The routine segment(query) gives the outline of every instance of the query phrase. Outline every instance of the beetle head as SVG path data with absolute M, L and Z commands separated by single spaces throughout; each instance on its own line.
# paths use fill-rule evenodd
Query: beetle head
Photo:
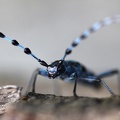
M 47 70 L 49 78 L 55 78 L 63 73 L 64 73 L 65 69 L 65 67 L 63 65 L 63 60 L 58 60 L 54 62 L 49 65 L 48 64 Z

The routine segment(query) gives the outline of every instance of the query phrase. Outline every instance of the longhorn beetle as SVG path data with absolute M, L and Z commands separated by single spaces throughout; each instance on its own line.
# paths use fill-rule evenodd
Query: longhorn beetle
M 102 79 L 102 78 L 110 76 L 116 74 L 117 74 L 120 72 L 116 69 L 108 71 L 105 72 L 98 75 L 97 75 L 90 71 L 84 66 L 78 62 L 71 60 L 65 60 L 66 56 L 70 54 L 71 54 L 73 48 L 77 46 L 81 41 L 86 39 L 91 33 L 93 33 L 101 28 L 105 26 L 110 25 L 113 23 L 117 23 L 120 22 L 120 15 L 117 15 L 115 16 L 105 18 L 99 22 L 96 23 L 92 25 L 89 29 L 84 31 L 80 36 L 81 37 L 76 38 L 70 46 L 70 47 L 67 48 L 63 57 L 59 60 L 57 60 L 51 63 L 52 64 L 47 64 L 45 61 L 40 59 L 33 54 L 30 49 L 26 47 L 26 48 L 20 44 L 19 44 L 17 40 L 13 39 L 12 39 L 8 37 L 2 33 L 0 31 L 0 37 L 5 39 L 11 42 L 13 44 L 11 45 L 17 46 L 23 50 L 24 50 L 24 54 L 25 53 L 32 56 L 35 59 L 43 66 L 47 68 L 48 69 L 43 69 L 39 68 L 34 71 L 28 86 L 27 91 L 27 93 L 31 86 L 32 88 L 32 92 L 35 92 L 35 84 L 37 76 L 37 75 L 41 75 L 50 78 L 59 78 L 66 81 L 70 81 L 70 82 L 74 81 L 74 85 L 73 92 L 74 96 L 77 96 L 76 92 L 76 88 L 77 82 L 86 83 L 97 86 L 99 86 L 101 82 L 112 95 L 116 95 L 114 93 L 109 87 Z

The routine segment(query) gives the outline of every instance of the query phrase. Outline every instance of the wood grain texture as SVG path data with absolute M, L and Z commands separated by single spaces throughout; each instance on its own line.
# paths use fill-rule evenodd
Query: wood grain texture
M 116 119 L 118 116 L 118 120 L 119 120 L 120 106 L 120 96 L 116 95 L 117 96 L 112 96 L 105 98 L 99 98 L 85 97 L 79 96 L 81 97 L 67 96 L 57 96 L 50 94 L 42 94 L 32 93 L 28 93 L 28 95 L 24 97 L 22 97 L 20 101 L 15 105 L 11 107 L 7 113 L 3 115 L 2 120 L 12 120 L 10 119 L 19 120 L 41 120 L 39 119 L 45 120 L 49 119 L 50 120 L 54 120 L 59 119 L 57 120 L 68 119 L 73 119 L 78 120 L 80 119 L 85 120 L 83 119 L 87 120 L 91 119 L 96 120 L 101 117 L 104 120 L 111 118 L 108 120 Z

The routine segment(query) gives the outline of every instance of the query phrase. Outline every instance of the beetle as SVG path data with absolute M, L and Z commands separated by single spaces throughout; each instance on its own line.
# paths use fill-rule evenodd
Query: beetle
M 40 75 L 50 78 L 55 79 L 53 78 L 58 78 L 65 81 L 74 82 L 73 95 L 76 96 L 77 96 L 76 91 L 77 83 L 82 83 L 98 87 L 102 84 L 101 83 L 105 86 L 108 91 L 113 95 L 115 95 L 115 94 L 110 88 L 102 79 L 102 78 L 107 77 L 116 74 L 120 75 L 119 74 L 119 70 L 117 69 L 110 70 L 97 75 L 91 71 L 86 68 L 85 66 L 80 63 L 76 61 L 70 60 L 65 60 L 66 56 L 70 54 L 71 54 L 73 48 L 77 46 L 81 41 L 86 39 L 89 35 L 95 32 L 101 28 L 105 26 L 120 22 L 120 15 L 116 15 L 114 16 L 105 18 L 99 22 L 96 23 L 92 25 L 89 29 L 84 31 L 80 36 L 81 37 L 76 38 L 72 43 L 66 50 L 64 56 L 59 60 L 57 60 L 51 63 L 52 64 L 47 64 L 45 61 L 40 59 L 33 54 L 29 48 L 23 46 L 16 40 L 8 37 L 1 32 L 0 33 L 0 37 L 5 39 L 11 42 L 13 44 L 11 45 L 17 46 L 23 50 L 25 51 L 23 52 L 29 55 L 30 55 L 39 62 L 42 66 L 46 67 L 46 69 L 40 68 L 38 68 L 34 71 L 28 86 L 26 92 L 28 92 L 29 88 L 32 87 L 32 92 L 35 92 L 35 85 L 37 76 Z M 120 87 L 119 88 L 120 90 Z

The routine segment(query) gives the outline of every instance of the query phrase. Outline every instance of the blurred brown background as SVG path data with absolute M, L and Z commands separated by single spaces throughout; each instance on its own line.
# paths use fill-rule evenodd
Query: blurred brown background
M 0 0 L 0 31 L 2 32 L 11 38 L 16 39 L 23 45 L 29 47 L 35 55 L 44 60 L 49 64 L 55 60 L 61 59 L 64 54 L 65 49 L 70 45 L 73 40 L 77 37 L 86 29 L 94 23 L 104 18 L 105 17 L 115 15 L 120 13 L 120 0 L 103 0 L 105 1 L 97 0 L 58 0 L 60 1 L 52 0 L 9 0 Z M 97 32 L 91 35 L 87 40 L 80 43 L 78 47 L 74 49 L 72 54 L 67 57 L 67 59 L 76 60 L 80 62 L 97 73 L 98 73 L 114 68 L 120 69 L 120 58 L 119 54 L 120 48 L 120 24 L 115 24 L 110 26 L 103 28 Z M 12 84 L 22 86 L 25 88 L 31 76 L 34 69 L 38 67 L 41 67 L 38 62 L 31 57 L 24 54 L 20 49 L 13 46 L 7 41 L 3 39 L 0 39 L 0 85 Z M 92 96 L 104 97 L 110 95 L 106 89 L 102 88 L 101 90 L 97 91 L 88 87 L 83 86 L 79 85 L 77 90 L 79 95 Z M 53 93 L 53 80 L 39 76 L 37 82 L 37 92 L 44 93 Z M 61 95 L 72 95 L 73 84 L 66 83 L 62 81 L 58 81 L 61 87 Z M 105 80 L 115 93 L 119 93 L 118 92 L 117 76 L 106 79 Z

